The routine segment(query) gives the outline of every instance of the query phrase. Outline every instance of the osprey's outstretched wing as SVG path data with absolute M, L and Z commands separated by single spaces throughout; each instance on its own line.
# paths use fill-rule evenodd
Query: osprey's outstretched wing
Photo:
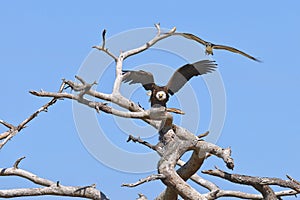
M 226 50 L 231 52 L 240 54 L 249 58 L 255 61 L 260 62 L 261 62 L 260 60 L 242 51 L 232 47 L 224 45 L 220 45 L 211 43 L 204 40 L 190 33 L 174 33 L 174 35 L 180 35 L 184 37 L 195 41 L 205 46 L 206 46 L 206 53 L 211 54 L 213 54 L 213 49 L 219 49 Z
M 190 39 L 202 44 L 202 45 L 206 46 L 208 42 L 190 33 L 174 33 L 174 35 L 180 35 L 188 39 Z
M 172 95 L 181 89 L 187 81 L 188 81 L 194 76 L 196 76 L 209 73 L 215 70 L 215 69 L 217 65 L 215 61 L 205 60 L 201 60 L 203 61 L 199 61 L 192 64 L 187 64 L 181 67 L 175 71 L 173 75 L 170 79 L 167 85 L 168 91 L 171 95 Z
M 152 73 L 141 70 L 137 71 L 123 70 L 123 79 L 122 81 L 126 83 L 133 84 L 139 83 L 143 85 L 143 87 L 147 90 L 151 90 L 153 86 L 154 82 L 154 78 Z
M 258 62 L 262 62 L 260 60 L 242 51 L 232 47 L 223 45 L 212 44 L 212 48 L 215 49 L 221 49 L 233 52 L 233 53 L 237 53 L 247 57 Z

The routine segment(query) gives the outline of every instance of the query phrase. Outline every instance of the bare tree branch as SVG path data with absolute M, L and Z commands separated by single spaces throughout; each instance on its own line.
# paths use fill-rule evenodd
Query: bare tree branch
M 121 117 L 128 118 L 132 118 L 145 119 L 143 118 L 155 120 L 160 120 L 165 118 L 166 110 L 166 109 L 162 107 L 160 108 L 152 108 L 149 110 L 145 110 L 138 112 L 126 112 L 115 109 L 109 106 L 105 103 L 97 102 L 93 101 L 83 98 L 83 94 L 81 93 L 77 95 L 66 93 L 56 93 L 41 91 L 40 92 L 36 91 L 30 91 L 31 94 L 38 96 L 45 97 L 66 98 L 75 100 L 78 102 L 88 106 L 96 110 L 97 112 L 102 111 L 108 114 L 112 114 Z
M 93 188 L 88 188 L 83 191 L 79 192 L 74 192 L 80 187 L 66 186 L 62 186 L 58 187 L 54 186 L 48 186 L 50 187 L 36 188 L 28 188 L 18 189 L 0 190 L 0 197 L 3 198 L 23 197 L 26 196 L 39 196 L 48 195 L 63 196 L 74 197 L 78 197 L 96 200 L 104 200 L 108 199 L 103 193 Z
M 166 177 L 162 174 L 153 174 L 155 175 L 151 175 L 145 178 L 141 179 L 135 183 L 125 183 L 120 186 L 125 187 L 123 186 L 127 187 L 135 187 L 142 184 L 146 182 L 152 181 L 165 178 Z
M 216 170 L 206 170 L 202 171 L 203 173 L 219 177 L 223 178 L 229 181 L 241 184 L 254 185 L 254 184 L 263 185 L 275 185 L 279 186 L 293 189 L 298 192 L 300 192 L 300 184 L 293 180 L 283 180 L 278 178 L 260 177 L 249 176 L 236 174 L 231 174 L 223 171 L 219 169 L 214 169 Z
M 104 48 L 101 46 L 94 46 L 91 48 L 94 48 L 100 51 L 103 51 L 104 52 L 114 59 L 114 61 L 117 61 L 118 58 L 113 54 L 106 48 Z
M 177 165 L 181 166 L 183 168 L 178 169 L 177 172 L 185 181 L 189 178 L 200 185 L 210 190 L 215 190 L 219 189 L 216 185 L 209 181 L 202 178 L 198 175 L 194 173 L 199 169 L 203 162 L 205 158 L 199 159 L 198 154 L 194 152 L 191 157 L 189 161 L 186 163 L 184 161 L 180 160 L 177 161 Z M 152 145 L 145 141 L 140 138 L 135 138 L 134 136 L 130 135 L 128 140 L 126 141 L 130 141 L 137 142 L 146 146 L 156 151 L 162 156 L 163 152 L 161 148 L 159 148 L 162 144 L 158 143 L 156 146 Z M 177 197 L 177 193 L 175 192 L 171 188 L 167 188 L 164 192 L 161 193 L 157 199 L 162 199 L 166 197 L 164 196 L 167 196 L 171 198 L 171 196 L 175 198 Z
M 161 25 L 157 24 L 155 26 L 157 29 L 157 33 L 155 37 L 151 40 L 145 44 L 141 46 L 134 49 L 129 50 L 125 52 L 122 52 L 119 56 L 116 63 L 116 76 L 113 88 L 113 94 L 118 95 L 120 94 L 120 87 L 122 80 L 123 75 L 122 74 L 122 69 L 123 61 L 127 58 L 131 56 L 142 52 L 148 49 L 152 46 L 159 41 L 172 35 L 176 30 L 176 28 L 175 27 L 169 31 L 170 32 L 162 35 L 160 33 L 160 26 Z
M 153 150 L 157 151 L 157 146 L 155 145 L 153 145 L 149 143 L 148 142 L 141 139 L 140 137 L 136 138 L 132 135 L 129 135 L 128 140 L 127 138 L 127 142 L 128 142 L 132 141 L 136 143 L 137 142 L 144 145 Z
M 219 169 L 214 169 L 216 170 L 206 170 L 202 171 L 203 173 L 219 177 L 235 183 L 246 185 L 250 185 L 252 186 L 260 192 L 262 193 L 264 199 L 276 199 L 277 194 L 271 189 L 269 185 L 277 185 L 279 186 L 294 189 L 298 194 L 300 191 L 300 184 L 299 184 L 292 180 L 283 180 L 278 178 L 258 177 L 249 176 L 236 174 L 231 174 L 223 171 Z
M 10 131 L 6 131 L 0 134 L 0 140 L 5 139 L 3 138 L 9 137 L 7 136 L 11 134 Z M 2 121 L 2 120 L 1 119 L 1 121 Z
M 105 36 L 106 34 L 106 30 L 104 29 L 102 33 L 102 41 L 103 39 L 102 44 L 102 46 L 94 46 L 91 48 L 99 49 L 97 50 L 102 51 L 104 52 L 114 59 L 115 62 L 117 62 L 118 58 L 107 49 L 109 48 L 105 48 L 106 40 Z
M 263 195 L 259 194 L 252 194 L 239 191 L 223 190 L 215 190 L 205 195 L 207 199 L 217 199 L 223 197 L 233 197 L 243 199 L 250 199 L 255 200 L 253 199 L 263 200 Z M 285 196 L 289 196 L 299 194 L 294 190 L 284 190 L 286 191 L 275 192 L 276 197 L 279 198 Z
M 24 157 L 22 157 L 15 162 L 14 167 L 8 168 L 0 168 L 0 176 L 16 176 L 24 178 L 36 184 L 45 187 L 39 188 L 26 188 L 18 189 L 0 190 L 0 197 L 4 198 L 8 198 L 26 196 L 54 195 L 61 196 L 80 197 L 84 198 L 101 200 L 108 199 L 105 195 L 95 188 L 95 186 L 87 186 L 83 187 L 77 186 L 64 186 L 56 182 L 51 181 L 40 177 L 32 173 L 25 170 L 20 169 L 19 170 L 17 166 Z
M 229 169 L 233 169 L 234 167 L 234 162 L 232 158 L 231 157 L 231 149 L 229 148 L 223 149 L 214 144 L 203 141 L 198 141 L 197 145 L 195 145 L 199 148 L 200 154 L 204 152 L 205 154 L 208 153 L 216 156 L 223 159 L 226 164 L 226 165 Z
M 84 186 L 79 188 L 74 192 L 78 192 L 86 190 L 88 188 L 96 188 L 96 184 L 91 184 L 93 185 Z
M 185 174 L 186 173 L 184 169 L 188 169 L 189 170 L 191 169 L 191 165 L 197 169 L 199 169 L 203 163 L 204 161 L 204 159 L 201 159 L 197 161 L 196 153 L 193 153 L 189 161 L 186 163 L 184 161 L 180 160 L 177 161 L 177 165 L 181 166 L 183 168 L 178 169 L 177 172 L 183 174 Z M 211 191 L 217 190 L 219 189 L 218 186 L 211 182 L 201 177 L 197 174 L 193 173 L 192 176 L 189 177 L 190 179 L 201 186 L 202 186 Z M 196 163 L 198 163 L 198 167 L 197 165 Z M 191 164 L 186 164 L 188 163 L 190 163 Z M 186 179 L 186 177 L 183 178 Z M 179 171 L 181 170 L 182 172 Z
M 19 132 L 24 128 L 26 127 L 26 123 L 27 124 L 32 120 L 38 116 L 38 114 L 44 111 L 47 111 L 50 106 L 56 103 L 56 102 L 58 98 L 54 97 L 54 98 L 40 108 L 27 118 L 17 126 L 14 126 L 8 123 L 1 120 L 3 122 L 0 122 L 11 129 L 9 131 L 2 134 L 1 133 L 0 139 L 3 140 L 0 144 L 0 149 L 12 138 Z M 59 91 L 58 89 L 58 93 L 61 93 L 63 90 L 65 85 L 64 81 L 61 85 Z
M 145 44 L 137 48 L 133 49 L 127 51 L 122 53 L 120 56 L 124 60 L 129 57 L 138 53 L 140 53 L 146 50 L 155 44 L 159 41 L 168 37 L 172 36 L 172 34 L 176 31 L 176 27 L 174 27 L 167 33 L 161 34 L 160 24 L 155 24 L 156 30 L 157 28 L 157 33 L 155 37 L 151 40 Z
M 77 92 L 80 92 L 80 96 L 75 97 L 76 95 L 64 92 L 60 93 L 47 92 L 43 91 L 30 91 L 31 94 L 42 97 L 53 97 L 62 99 L 65 98 L 71 99 L 75 98 L 80 103 L 86 104 L 88 106 L 94 108 L 97 112 L 102 109 L 104 110 L 101 110 L 105 112 L 111 114 L 110 108 L 106 107 L 106 103 L 102 103 L 88 102 L 84 100 L 83 96 L 86 95 L 92 96 L 102 100 L 109 101 L 118 105 L 132 112 L 139 112 L 141 117 L 143 112 L 146 115 L 144 110 L 138 105 L 126 98 L 119 94 L 107 94 L 99 92 L 92 90 L 90 86 L 92 84 L 87 84 L 83 79 L 77 76 L 76 75 L 77 80 L 79 78 L 81 83 L 76 83 L 72 81 L 68 80 L 64 80 L 65 83 L 73 90 Z M 146 118 L 141 119 L 146 122 L 155 128 L 158 128 L 160 125 L 160 121 L 150 119 L 146 117 Z M 80 102 L 80 100 L 82 100 L 85 102 Z M 153 109 L 154 113 L 158 111 L 156 110 L 155 112 Z M 124 114 L 126 112 L 120 112 Z M 88 90 L 86 89 L 89 88 Z

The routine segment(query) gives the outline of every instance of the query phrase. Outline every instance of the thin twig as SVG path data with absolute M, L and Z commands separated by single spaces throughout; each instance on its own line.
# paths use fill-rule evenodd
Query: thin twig
M 186 113 L 181 110 L 176 108 L 166 108 L 166 111 L 169 112 L 170 112 L 183 115 Z
M 137 142 L 146 146 L 150 148 L 151 149 L 156 151 L 157 150 L 157 146 L 155 145 L 153 145 L 148 142 L 141 139 L 140 137 L 136 138 L 132 135 L 129 135 L 129 136 L 126 142 L 134 141 L 132 142 L 136 143 Z
M 106 38 L 105 37 L 106 33 L 106 29 L 104 29 L 102 33 L 102 47 L 104 50 L 105 46 Z
M 114 59 L 115 63 L 118 59 L 118 58 L 106 48 L 103 48 L 99 46 L 92 46 L 92 48 L 94 48 L 100 51 L 103 51 L 104 52 Z
M 160 180 L 165 178 L 166 177 L 162 174 L 153 174 L 155 175 L 151 175 L 145 178 L 141 179 L 135 183 L 125 183 L 120 186 L 125 187 L 135 187 L 142 184 L 146 182 L 148 182 L 160 179 Z
M 0 123 L 10 129 L 13 129 L 15 127 L 13 125 L 9 123 L 2 120 L 0 120 Z
M 109 49 L 105 47 L 106 43 L 106 37 L 105 39 L 106 32 L 105 28 L 102 33 L 102 46 L 98 46 L 96 45 L 91 47 L 97 49 L 100 51 L 103 51 L 104 52 L 108 55 L 113 58 L 116 63 L 118 59 L 118 57 L 116 56 L 108 50 Z
M 292 176 L 286 175 L 288 179 L 297 184 L 300 186 L 300 182 L 291 177 Z
M 209 134 L 209 131 L 205 131 L 207 132 L 201 134 L 197 136 L 199 139 L 205 137 Z
M 25 159 L 25 156 L 24 156 L 20 158 L 16 160 L 16 161 L 13 166 L 13 168 L 18 169 L 18 166 L 20 162 L 24 159 Z

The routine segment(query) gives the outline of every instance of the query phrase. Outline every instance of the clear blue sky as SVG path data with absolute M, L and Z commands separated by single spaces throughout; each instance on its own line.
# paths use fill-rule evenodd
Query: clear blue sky
M 18 124 L 48 100 L 30 95 L 28 91 L 33 89 L 38 90 L 57 91 L 61 78 L 73 79 L 82 63 L 91 50 L 91 46 L 99 43 L 101 30 L 106 27 L 109 37 L 124 31 L 136 28 L 151 27 L 155 23 L 160 22 L 163 28 L 176 26 L 178 31 L 187 31 L 198 35 L 211 42 L 232 45 L 262 59 L 264 63 L 256 63 L 241 56 L 217 50 L 212 58 L 219 63 L 219 72 L 223 79 L 227 100 L 225 125 L 217 144 L 223 147 L 231 146 L 236 167 L 233 173 L 284 178 L 287 173 L 300 181 L 299 156 L 300 128 L 299 124 L 300 106 L 300 62 L 298 56 L 300 41 L 300 26 L 299 1 L 271 2 L 255 1 L 221 1 L 213 3 L 209 1 L 195 1 L 175 3 L 174 1 L 128 2 L 101 1 L 71 2 L 53 1 L 49 2 L 33 1 L 8 1 L 0 3 L 0 47 L 1 85 L 0 118 L 14 124 Z M 125 182 L 133 182 L 150 174 L 132 174 L 117 171 L 102 164 L 90 155 L 81 142 L 74 123 L 71 100 L 65 100 L 50 108 L 48 113 L 43 113 L 35 119 L 0 151 L 0 167 L 10 167 L 16 159 L 22 156 L 28 157 L 19 166 L 43 177 L 59 181 L 65 185 L 88 185 L 96 182 L 98 188 L 112 199 L 135 199 L 140 192 L 152 199 L 164 188 L 159 181 L 148 183 L 133 189 L 121 188 L 120 185 Z M 1 177 L 1 189 L 17 187 L 30 187 L 35 186 L 22 178 Z M 136 144 L 126 144 L 126 135 L 115 130 L 112 135 L 121 147 L 143 149 Z M 211 169 L 215 164 L 225 170 L 224 164 L 218 159 L 210 158 L 202 169 Z M 228 189 L 240 189 L 215 178 L 207 177 Z M 109 87 L 99 85 L 99 90 L 109 91 Z M 99 119 L 113 118 L 103 113 Z M 58 197 L 47 197 L 47 199 L 58 199 Z M 5 131 L 4 127 L 0 127 L 0 132 Z

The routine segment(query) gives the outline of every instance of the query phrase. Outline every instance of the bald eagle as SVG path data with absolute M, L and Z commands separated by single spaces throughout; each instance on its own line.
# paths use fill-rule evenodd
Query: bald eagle
M 150 90 L 151 92 L 150 99 L 151 107 L 157 107 L 162 106 L 166 107 L 166 103 L 168 102 L 170 95 L 173 95 L 181 89 L 187 81 L 189 81 L 192 77 L 209 73 L 215 70 L 217 65 L 214 61 L 206 60 L 202 60 L 191 64 L 187 64 L 181 67 L 174 72 L 172 76 L 168 82 L 166 86 L 159 86 L 154 82 L 154 78 L 152 73 L 141 70 L 137 71 L 123 70 L 123 79 L 122 81 L 126 83 L 132 84 L 141 83 L 145 90 Z

